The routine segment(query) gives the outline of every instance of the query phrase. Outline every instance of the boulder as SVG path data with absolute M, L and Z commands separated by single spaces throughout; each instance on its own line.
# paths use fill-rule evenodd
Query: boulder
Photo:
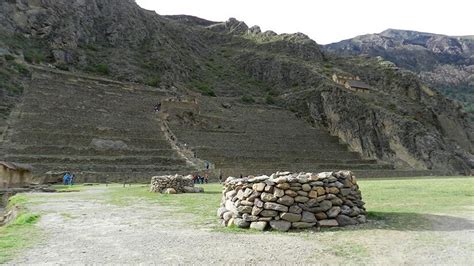
M 317 221 L 317 220 L 314 214 L 310 212 L 306 211 L 303 211 L 302 214 L 301 222 L 314 223 Z
M 173 188 L 166 188 L 163 193 L 166 194 L 177 194 L 177 191 Z
M 305 229 L 313 227 L 316 225 L 316 222 L 312 223 L 304 222 L 293 222 L 291 226 L 291 228 L 300 229 Z
M 295 200 L 294 199 L 294 198 L 287 195 L 284 195 L 284 196 L 278 199 L 277 202 L 284 205 L 289 206 L 293 204 Z
M 260 197 L 262 201 L 267 202 L 272 202 L 277 200 L 277 197 L 276 197 L 272 194 L 271 193 L 263 192 Z
M 266 228 L 268 224 L 268 222 L 264 221 L 255 221 L 250 224 L 250 229 L 258 230 L 260 231 L 264 231 Z
M 280 214 L 280 218 L 287 221 L 292 222 L 297 222 L 301 220 L 302 215 L 300 214 L 291 213 L 287 212 L 285 212 Z
M 333 218 L 337 216 L 338 216 L 341 211 L 341 208 L 339 206 L 335 206 L 333 207 L 327 211 L 327 214 L 329 218 Z
M 358 222 L 357 220 L 345 215 L 341 215 L 343 214 L 336 216 L 336 219 L 340 227 L 341 226 L 354 225 L 358 224 Z
M 267 202 L 264 204 L 264 208 L 268 210 L 273 210 L 282 212 L 286 212 L 288 211 L 288 207 L 284 205 L 276 203 L 271 202 Z
M 224 213 L 228 211 L 227 210 L 225 207 L 222 207 L 218 208 L 217 212 L 217 216 L 220 218 L 222 218 Z
M 328 219 L 319 221 L 318 222 L 321 228 L 322 227 L 337 227 L 338 225 L 338 224 L 337 220 L 333 219 Z
M 289 230 L 292 224 L 292 223 L 287 221 L 281 220 L 277 221 L 274 220 L 270 221 L 270 227 L 274 230 L 281 231 L 285 232 Z
M 263 192 L 265 188 L 266 184 L 264 183 L 255 183 L 257 184 L 253 184 L 253 187 L 252 185 L 254 191 L 261 192 Z
M 250 225 L 251 224 L 243 219 L 239 218 L 234 218 L 233 224 L 240 228 L 248 228 Z
M 297 205 L 293 205 L 289 207 L 289 212 L 293 213 L 300 214 L 302 213 L 303 209 Z
M 295 202 L 305 203 L 306 202 L 310 199 L 309 198 L 304 196 L 296 196 L 295 198 Z

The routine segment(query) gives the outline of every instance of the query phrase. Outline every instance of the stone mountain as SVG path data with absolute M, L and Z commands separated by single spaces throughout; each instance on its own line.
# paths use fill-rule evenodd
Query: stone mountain
M 341 163 L 341 152 L 330 159 L 339 164 L 330 164 L 322 158 L 334 149 L 340 152 L 347 146 L 362 167 L 371 161 L 409 171 L 422 170 L 439 171 L 446 174 L 470 174 L 474 165 L 473 152 L 473 126 L 462 106 L 440 94 L 433 86 L 428 86 L 412 72 L 398 69 L 377 59 L 354 57 L 342 57 L 328 54 L 314 41 L 302 33 L 279 35 L 271 31 L 262 32 L 258 26 L 248 27 L 244 22 L 233 19 L 223 22 L 214 22 L 190 16 L 164 16 L 142 9 L 133 0 L 78 0 L 68 1 L 8 0 L 0 3 L 0 43 L 1 85 L 3 141 L 0 154 L 7 158 L 28 159 L 14 145 L 26 145 L 22 151 L 34 151 L 33 145 L 44 147 L 43 153 L 54 153 L 49 149 L 55 146 L 54 161 L 50 155 L 33 159 L 39 162 L 47 157 L 51 161 L 42 166 L 54 166 L 72 144 L 51 135 L 45 140 L 45 130 L 59 131 L 61 121 L 74 126 L 74 120 L 90 129 L 89 135 L 74 139 L 77 150 L 96 157 L 73 159 L 86 166 L 85 159 L 106 164 L 101 169 L 111 169 L 110 158 L 103 158 L 88 145 L 92 139 L 104 139 L 105 131 L 115 129 L 107 137 L 129 134 L 130 139 L 120 139 L 129 150 L 125 154 L 132 157 L 138 153 L 154 153 L 147 143 L 164 145 L 161 149 L 168 151 L 164 138 L 153 140 L 146 134 L 163 134 L 151 125 L 155 119 L 151 114 L 142 115 L 147 122 L 137 122 L 140 97 L 150 105 L 154 101 L 145 95 L 195 97 L 201 104 L 202 112 L 187 111 L 168 118 L 171 128 L 182 129 L 180 139 L 193 144 L 191 148 L 218 151 L 217 157 L 238 158 L 248 165 L 257 156 L 270 158 L 257 169 L 276 168 L 280 163 L 303 158 L 315 167 L 324 160 L 326 167 L 352 167 Z M 359 93 L 349 90 L 331 79 L 334 74 L 359 78 L 370 86 L 370 93 Z M 58 99 L 69 99 L 80 102 L 76 108 L 69 108 Z M 225 167 L 238 169 L 234 159 L 226 162 Z M 456 50 L 448 50 L 458 59 L 465 55 Z M 19 125 L 31 123 L 30 133 Z M 130 106 L 119 105 L 124 96 Z M 433 44 L 437 51 L 445 48 Z M 152 158 L 139 157 L 149 163 Z M 64 136 L 65 132 L 57 132 L 57 136 Z M 252 149 L 252 154 L 242 155 Z M 55 116 L 46 120 L 45 115 Z M 129 126 L 123 119 L 130 119 Z M 304 151 L 305 146 L 313 149 Z
M 461 101 L 465 106 L 466 110 L 474 115 L 474 36 L 450 36 L 412 31 L 390 29 L 377 34 L 368 34 L 324 46 L 324 50 L 333 53 L 341 55 L 358 55 L 376 57 L 388 64 L 393 63 L 397 66 L 413 71 L 425 82 L 429 85 L 438 89 L 450 98 Z

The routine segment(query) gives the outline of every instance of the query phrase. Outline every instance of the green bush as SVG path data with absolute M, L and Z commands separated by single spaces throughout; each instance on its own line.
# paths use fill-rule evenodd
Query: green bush
M 45 61 L 45 56 L 41 52 L 34 50 L 26 50 L 24 53 L 24 58 L 26 62 L 31 63 L 40 63 L 44 61 Z
M 96 64 L 94 68 L 94 72 L 105 75 L 109 75 L 110 73 L 110 71 L 108 65 L 104 64 Z
M 202 95 L 214 97 L 216 97 L 216 95 L 212 88 L 211 89 L 209 85 L 202 82 L 194 82 L 194 86 L 200 91 Z
M 149 78 L 146 82 L 146 85 L 154 87 L 158 87 L 159 86 L 161 82 L 161 78 L 158 76 L 157 76 Z
M 271 95 L 267 95 L 265 99 L 265 101 L 266 103 L 272 105 L 270 104 L 275 104 L 275 100 L 274 99 Z
M 64 71 L 69 71 L 69 66 L 63 63 L 59 63 L 55 65 L 56 68 Z
M 241 97 L 241 101 L 244 103 L 248 103 L 247 104 L 251 103 L 255 103 L 255 99 L 251 96 L 249 95 L 245 95 Z
M 4 57 L 7 61 L 11 61 L 15 59 L 15 57 L 9 54 L 5 54 Z
M 24 75 L 28 75 L 29 73 L 29 71 L 25 65 L 17 63 L 14 63 L 13 66 L 13 68 L 19 72 L 20 74 Z

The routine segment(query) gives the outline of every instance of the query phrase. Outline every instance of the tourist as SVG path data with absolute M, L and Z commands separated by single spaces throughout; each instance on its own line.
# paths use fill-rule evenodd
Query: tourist
M 75 174 L 72 174 L 70 178 L 70 182 L 69 182 L 71 186 L 74 185 L 75 178 L 76 178 Z
M 69 185 L 70 183 L 71 176 L 69 172 L 66 172 L 63 177 L 63 184 L 65 185 Z
M 208 162 L 206 159 L 205 164 L 205 169 L 208 170 L 210 166 L 209 160 Z
M 219 183 L 222 183 L 223 181 L 223 177 L 221 172 L 219 175 Z
M 192 178 L 194 184 L 196 184 L 198 180 L 197 181 L 198 177 L 198 174 L 194 174 Z
M 208 173 L 205 173 L 204 177 L 204 181 L 207 185 L 208 183 Z

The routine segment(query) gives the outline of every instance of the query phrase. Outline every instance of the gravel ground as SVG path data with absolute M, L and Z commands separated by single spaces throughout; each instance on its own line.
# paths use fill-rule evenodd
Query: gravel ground
M 43 213 L 37 225 L 44 233 L 44 237 L 35 245 L 10 262 L 10 264 L 184 264 L 255 264 L 259 263 L 274 264 L 336 264 L 351 263 L 374 264 L 472 264 L 474 260 L 474 231 L 472 211 L 457 217 L 444 215 L 436 215 L 430 216 L 436 227 L 431 231 L 409 231 L 378 229 L 364 229 L 337 231 L 291 233 L 287 234 L 267 232 L 261 233 L 232 233 L 213 230 L 208 226 L 196 226 L 194 216 L 174 214 L 172 209 L 145 202 L 132 206 L 117 206 L 106 203 L 107 189 L 95 189 L 75 193 L 34 194 L 31 211 Z

